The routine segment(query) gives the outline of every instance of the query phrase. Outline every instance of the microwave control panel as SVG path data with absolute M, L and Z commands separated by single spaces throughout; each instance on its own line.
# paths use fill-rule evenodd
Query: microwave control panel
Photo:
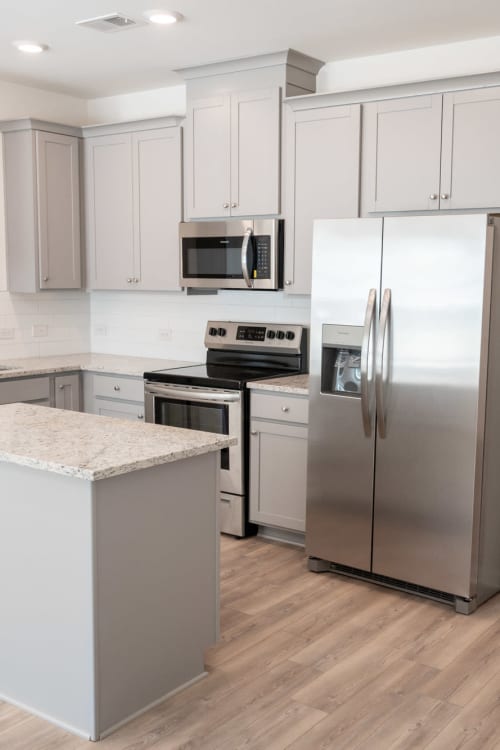
M 268 235 L 255 235 L 253 239 L 255 251 L 255 259 L 253 271 L 253 278 L 266 279 L 271 278 L 271 237 Z

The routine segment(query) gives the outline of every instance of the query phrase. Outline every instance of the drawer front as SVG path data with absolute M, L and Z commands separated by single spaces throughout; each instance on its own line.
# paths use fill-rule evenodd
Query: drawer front
M 144 407 L 140 404 L 121 403 L 113 400 L 96 399 L 94 403 L 93 413 L 98 415 L 136 421 L 137 420 L 144 421 Z
M 258 393 L 254 391 L 251 394 L 251 417 L 306 424 L 308 423 L 308 398 L 304 396 L 293 396 L 289 394 L 275 392 L 275 393 L 264 392 Z
M 50 381 L 49 377 L 42 377 L 40 378 L 30 378 L 8 381 L 0 381 L 0 404 L 5 404 L 19 402 L 40 402 L 50 400 Z
M 93 394 L 95 397 L 108 398 L 113 398 L 144 403 L 144 386 L 143 379 L 127 378 L 102 375 L 93 375 Z

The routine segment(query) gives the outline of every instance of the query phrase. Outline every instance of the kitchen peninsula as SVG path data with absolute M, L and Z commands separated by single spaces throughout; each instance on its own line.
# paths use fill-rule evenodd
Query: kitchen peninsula
M 0 563 L 2 568 L 0 638 L 0 699 L 16 704 L 90 740 L 97 740 L 126 720 L 204 674 L 204 650 L 218 638 L 218 551 L 217 514 L 219 451 L 236 441 L 221 435 L 132 422 L 27 404 L 0 405 Z

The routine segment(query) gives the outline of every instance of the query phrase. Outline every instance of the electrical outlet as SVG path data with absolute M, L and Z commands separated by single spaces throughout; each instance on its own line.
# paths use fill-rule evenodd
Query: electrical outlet
M 5 340 L 14 339 L 15 337 L 15 329 L 13 328 L 0 328 L 0 338 L 1 340 Z
M 99 336 L 107 336 L 107 327 L 104 325 L 96 325 L 98 326 L 94 326 L 94 335 Z
M 32 330 L 32 336 L 35 337 L 46 337 L 48 334 L 48 325 L 43 324 L 39 324 L 37 325 L 33 325 Z
M 168 328 L 164 328 L 166 329 L 159 329 L 158 334 L 159 340 L 164 341 L 171 341 L 172 339 L 172 329 Z

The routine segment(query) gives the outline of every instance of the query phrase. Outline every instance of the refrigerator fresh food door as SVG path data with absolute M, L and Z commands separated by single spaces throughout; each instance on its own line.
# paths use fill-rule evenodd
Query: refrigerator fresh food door
M 307 555 L 370 571 L 371 555 L 375 428 L 374 377 L 375 336 L 378 316 L 382 239 L 382 219 L 343 219 L 316 221 L 314 225 L 310 379 L 310 417 L 308 443 L 308 475 L 306 537 Z
M 481 472 L 482 379 L 483 331 L 487 337 L 489 309 L 483 310 L 485 283 L 490 284 L 491 234 L 485 215 L 396 217 L 384 219 L 381 313 L 376 361 L 378 433 L 376 451 L 372 572 L 464 597 L 472 596 L 471 575 L 474 508 L 479 503 Z

